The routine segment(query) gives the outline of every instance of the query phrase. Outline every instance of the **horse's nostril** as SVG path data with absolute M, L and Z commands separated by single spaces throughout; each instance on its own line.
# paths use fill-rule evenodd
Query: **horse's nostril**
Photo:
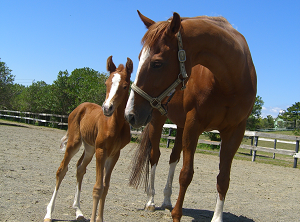
M 132 125 L 134 125 L 135 121 L 135 119 L 134 114 L 130 114 L 126 116 L 126 120 Z

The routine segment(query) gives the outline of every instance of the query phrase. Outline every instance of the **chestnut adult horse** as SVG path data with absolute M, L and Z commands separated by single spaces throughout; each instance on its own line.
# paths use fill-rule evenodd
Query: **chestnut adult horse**
M 96 221 L 103 222 L 103 213 L 105 200 L 108 190 L 112 171 L 120 155 L 120 150 L 128 144 L 131 138 L 129 125 L 124 116 L 124 112 L 127 100 L 130 83 L 130 78 L 133 68 L 133 64 L 131 60 L 127 58 L 126 68 L 121 63 L 117 69 L 112 60 L 112 55 L 107 59 L 107 70 L 111 73 L 106 82 L 106 99 L 102 107 L 93 103 L 83 103 L 71 112 L 68 119 L 68 129 L 67 133 L 62 139 L 62 146 L 66 145 L 66 149 L 64 157 L 56 173 L 56 186 L 51 200 L 47 207 L 47 212 L 44 221 L 51 221 L 55 201 L 59 187 L 68 169 L 68 165 L 72 157 L 76 154 L 83 143 L 84 147 L 84 151 L 77 164 L 77 187 L 73 207 L 76 211 L 76 220 L 83 219 L 83 214 L 80 208 L 80 194 L 82 181 L 88 165 L 92 159 L 95 152 L 96 154 L 96 182 L 93 189 L 93 204 L 91 220 L 92 222 Z M 100 202 L 98 214 L 96 218 L 96 212 Z
M 172 211 L 173 221 L 180 221 L 184 197 L 194 173 L 193 167 L 194 155 L 198 137 L 202 132 L 215 129 L 219 130 L 222 141 L 221 145 L 219 171 L 217 178 L 217 186 L 218 196 L 215 210 L 212 221 L 222 221 L 223 209 L 225 198 L 229 185 L 231 164 L 234 156 L 243 138 L 247 119 L 251 112 L 256 97 L 256 72 L 246 40 L 240 33 L 231 26 L 225 18 L 203 16 L 191 18 L 181 18 L 176 12 L 171 19 L 157 23 L 138 12 L 141 19 L 148 29 L 142 40 L 143 46 L 139 58 L 140 59 L 135 81 L 132 85 L 132 89 L 126 106 L 125 113 L 126 118 L 132 126 L 139 127 L 152 121 L 152 109 L 158 109 L 162 114 L 166 114 L 169 119 L 183 129 L 182 138 L 183 164 L 179 177 L 180 189 L 176 204 Z

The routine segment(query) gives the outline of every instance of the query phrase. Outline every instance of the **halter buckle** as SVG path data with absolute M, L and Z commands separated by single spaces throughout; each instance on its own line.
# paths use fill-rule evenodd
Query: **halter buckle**
M 184 62 L 186 61 L 186 55 L 185 50 L 182 49 L 178 51 L 178 58 L 179 62 L 183 63 Z
M 159 109 L 157 108 L 161 107 L 161 101 L 156 98 L 154 98 L 150 101 L 150 105 L 154 108 Z

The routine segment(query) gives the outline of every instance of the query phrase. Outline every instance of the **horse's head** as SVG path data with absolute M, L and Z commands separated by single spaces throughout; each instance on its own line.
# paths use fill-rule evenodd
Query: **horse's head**
M 178 40 L 176 35 L 181 27 L 181 21 L 180 17 L 176 12 L 169 21 L 159 22 L 156 23 L 150 19 L 144 16 L 138 11 L 140 18 L 148 29 L 142 40 L 143 46 L 139 56 L 139 63 L 136 75 L 136 78 L 132 87 L 125 111 L 125 117 L 130 124 L 135 127 L 139 127 L 148 123 L 151 119 L 151 115 L 153 108 L 158 108 L 158 106 L 163 109 L 159 104 L 164 101 L 166 97 L 162 98 L 161 94 L 168 94 L 171 92 L 164 93 L 178 78 L 180 71 L 178 57 Z M 161 113 L 165 114 L 162 110 Z M 171 91 L 174 92 L 174 88 Z
M 121 63 L 117 69 L 116 67 L 112 60 L 112 56 L 110 56 L 107 60 L 107 71 L 109 71 L 110 75 L 105 84 L 106 84 L 106 98 L 102 106 L 103 111 L 104 115 L 108 116 L 112 115 L 114 111 L 122 102 L 127 101 L 128 95 L 128 91 L 130 84 L 130 80 L 131 74 L 133 70 L 133 64 L 131 59 L 127 57 L 127 61 L 126 66 L 125 68 Z

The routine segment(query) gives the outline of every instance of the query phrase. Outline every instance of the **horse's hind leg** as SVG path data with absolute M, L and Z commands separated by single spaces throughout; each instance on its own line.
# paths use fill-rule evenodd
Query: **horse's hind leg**
M 84 144 L 85 149 L 80 159 L 78 160 L 77 165 L 77 182 L 76 191 L 74 199 L 73 207 L 76 211 L 76 218 L 77 220 L 81 220 L 84 219 L 83 213 L 82 212 L 80 208 L 80 195 L 82 184 L 83 177 L 86 172 L 86 168 L 91 161 L 93 157 L 95 151 L 94 147 L 90 146 L 85 143 Z
M 71 135 L 68 140 L 64 157 L 56 173 L 56 185 L 51 199 L 47 207 L 47 212 L 44 218 L 44 222 L 53 221 L 51 220 L 52 216 L 52 213 L 54 209 L 56 196 L 61 183 L 68 169 L 68 165 L 73 156 L 77 153 L 81 145 L 81 138 L 75 139 L 73 135 Z
M 172 208 L 171 200 L 172 188 L 172 184 L 174 176 L 176 166 L 179 161 L 180 157 L 180 154 L 182 150 L 182 138 L 183 128 L 177 128 L 177 131 L 174 146 L 172 150 L 172 152 L 170 156 L 169 167 L 169 172 L 166 185 L 164 189 L 164 200 L 162 204 L 161 208 L 171 210 Z
M 218 196 L 216 205 L 213 217 L 212 222 L 223 222 L 223 208 L 226 194 L 229 187 L 230 175 L 231 166 L 233 158 L 236 152 L 237 151 L 242 140 L 243 139 L 246 121 L 240 124 L 236 129 L 220 133 L 222 141 L 221 144 L 220 156 L 219 173 L 217 177 L 217 186 Z

